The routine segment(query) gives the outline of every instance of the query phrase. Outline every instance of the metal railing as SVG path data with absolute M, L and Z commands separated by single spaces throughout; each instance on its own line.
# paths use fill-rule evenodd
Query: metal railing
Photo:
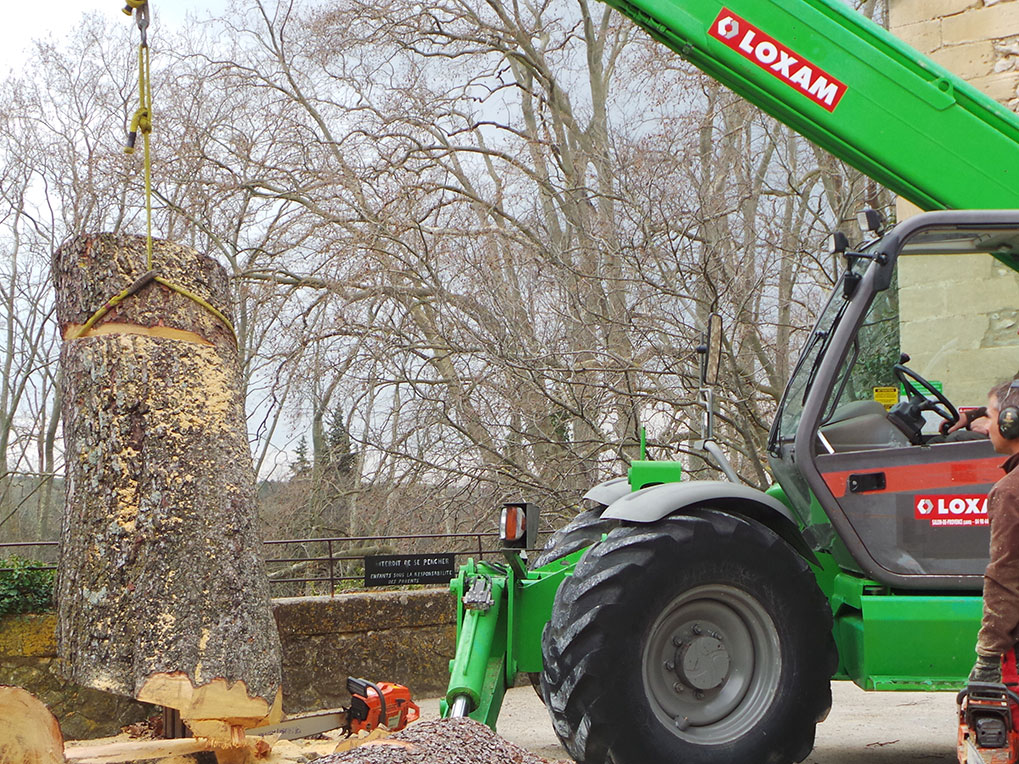
M 266 568 L 273 596 L 296 596 L 302 594 L 335 594 L 338 589 L 353 588 L 353 582 L 363 581 L 365 557 L 377 554 L 454 554 L 458 566 L 470 556 L 481 559 L 499 555 L 498 534 L 494 532 L 405 534 L 401 535 L 336 537 L 269 540 L 264 542 Z M 44 563 L 32 568 L 42 570 L 55 570 L 57 541 L 37 542 L 0 542 L 0 560 L 13 553 L 38 559 Z M 39 549 L 41 553 L 20 554 L 19 549 Z M 9 572 L 12 568 L 0 567 L 0 573 Z
M 353 582 L 363 581 L 365 557 L 380 554 L 454 554 L 458 565 L 470 555 L 480 559 L 499 555 L 499 548 L 493 542 L 499 538 L 496 532 L 474 532 L 470 533 L 449 533 L 338 537 L 310 539 L 287 539 L 266 541 L 266 566 L 272 590 L 279 595 L 281 589 L 290 594 L 332 594 Z M 279 556 L 273 556 L 271 552 L 279 549 Z
M 47 553 L 31 555 L 31 559 L 43 562 L 43 564 L 29 567 L 34 570 L 56 570 L 56 555 L 59 542 L 53 541 L 37 542 L 6 542 L 0 543 L 0 560 L 12 554 L 19 548 L 40 548 L 52 553 Z M 10 572 L 14 568 L 0 567 L 0 572 Z

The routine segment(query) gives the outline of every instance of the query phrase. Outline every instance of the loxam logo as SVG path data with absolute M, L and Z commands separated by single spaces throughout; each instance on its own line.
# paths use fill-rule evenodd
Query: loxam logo
M 723 7 L 709 31 L 712 36 L 792 87 L 828 111 L 832 113 L 847 90 L 846 85 L 734 13 Z
M 958 527 L 989 525 L 987 513 L 987 494 L 976 495 L 934 496 L 915 496 L 914 501 L 914 518 L 929 520 L 931 526 L 940 527 Z

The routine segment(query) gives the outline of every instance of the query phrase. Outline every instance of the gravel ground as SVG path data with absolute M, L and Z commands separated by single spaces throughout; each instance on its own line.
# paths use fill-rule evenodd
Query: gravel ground
M 827 720 L 818 726 L 815 749 L 803 764 L 953 764 L 958 761 L 955 752 L 957 723 L 954 693 L 880 692 L 865 692 L 849 682 L 834 682 L 833 687 L 833 708 Z M 543 704 L 530 687 L 518 687 L 507 692 L 497 730 L 502 737 L 540 756 L 550 759 L 569 759 L 555 736 Z M 420 701 L 424 718 L 437 718 L 438 700 Z
M 404 730 L 384 739 L 368 743 L 349 751 L 318 759 L 317 764 L 550 764 L 549 761 L 507 741 L 482 724 L 468 718 L 433 720 L 414 724 Z

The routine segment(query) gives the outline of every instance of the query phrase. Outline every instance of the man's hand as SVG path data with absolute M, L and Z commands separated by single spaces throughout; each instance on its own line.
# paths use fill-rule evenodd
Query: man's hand
M 971 431 L 987 435 L 989 430 L 990 422 L 986 415 L 986 408 L 977 408 L 960 411 L 959 419 L 954 423 L 949 426 L 947 422 L 943 423 L 941 427 L 941 435 L 947 435 L 960 429 L 966 428 Z
M 990 656 L 978 655 L 977 659 L 971 672 L 968 678 L 968 683 L 1002 683 L 1001 656 Z
M 974 432 L 978 432 L 987 435 L 989 434 L 990 422 L 989 418 L 987 416 L 983 416 L 976 419 L 969 424 L 969 429 Z

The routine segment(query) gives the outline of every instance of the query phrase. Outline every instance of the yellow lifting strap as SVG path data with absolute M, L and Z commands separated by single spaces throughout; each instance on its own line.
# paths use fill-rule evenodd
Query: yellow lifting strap
M 147 34 L 150 19 L 148 0 L 125 0 L 126 4 L 122 11 L 127 15 L 134 15 L 141 37 L 138 56 L 139 74 L 139 104 L 131 121 L 125 153 L 133 154 L 138 133 L 142 134 L 146 217 L 146 261 L 147 273 L 130 286 L 109 300 L 86 321 L 75 334 L 75 338 L 85 336 L 109 311 L 153 281 L 193 301 L 208 311 L 227 327 L 237 342 L 235 329 L 225 314 L 199 295 L 158 275 L 153 264 L 151 160 L 150 136 L 152 129 L 152 101 Z

